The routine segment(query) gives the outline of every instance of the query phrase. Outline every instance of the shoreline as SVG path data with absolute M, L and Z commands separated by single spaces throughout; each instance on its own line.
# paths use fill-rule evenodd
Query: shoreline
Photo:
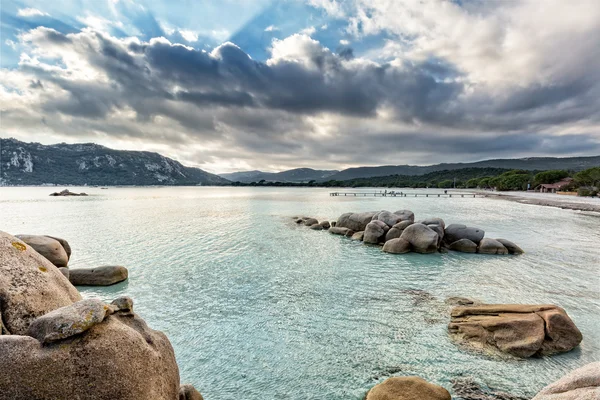
M 600 201 L 597 205 L 590 202 L 573 202 L 550 199 L 543 198 L 529 197 L 519 195 L 507 194 L 484 192 L 489 198 L 517 202 L 523 204 L 542 206 L 558 208 L 569 210 L 600 213 Z

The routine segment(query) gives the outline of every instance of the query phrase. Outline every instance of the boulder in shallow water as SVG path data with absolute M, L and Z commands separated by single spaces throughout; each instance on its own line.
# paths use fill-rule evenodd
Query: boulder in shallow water
M 384 252 L 396 254 L 402 254 L 407 253 L 411 251 L 411 246 L 409 242 L 404 239 L 400 238 L 394 238 L 386 241 L 382 249 Z
M 392 377 L 387 379 L 383 382 L 373 387 L 366 395 L 365 400 L 451 400 L 451 395 L 447 390 L 440 386 L 430 383 L 419 377 L 412 376 L 406 377 Z
M 29 327 L 27 335 L 35 338 L 39 341 L 44 344 L 61 340 L 81 333 L 89 329 L 93 326 L 103 321 L 105 317 L 113 312 L 110 307 L 100 300 L 96 299 L 84 299 L 71 305 L 59 308 L 35 319 Z
M 401 238 L 407 241 L 411 244 L 411 248 L 416 252 L 423 253 L 433 253 L 437 251 L 438 247 L 438 237 L 437 233 L 428 227 L 420 223 L 416 223 L 409 226 L 403 231 L 400 237 Z
M 69 279 L 72 284 L 78 286 L 107 286 L 115 284 L 125 280 L 128 278 L 128 271 L 126 267 L 122 266 L 100 266 L 102 267 L 70 269 Z
M 67 189 L 64 190 L 59 192 L 56 192 L 52 193 L 48 196 L 88 196 L 87 194 L 83 192 L 79 193 L 72 192 Z
M 468 227 L 462 224 L 451 224 L 445 228 L 445 241 L 448 243 L 452 243 L 462 239 L 468 239 L 478 245 L 485 235 L 485 231 L 481 229 L 473 227 Z
M 17 235 L 15 236 L 27 244 L 57 267 L 67 267 L 69 257 L 63 245 L 57 240 L 51 237 L 43 235 Z
M 352 230 L 356 232 L 359 231 L 364 231 L 367 225 L 371 221 L 376 212 L 365 212 L 363 213 L 347 213 L 343 214 L 338 218 L 337 222 L 336 227 L 344 227 Z
M 25 335 L 30 324 L 36 318 L 56 309 L 71 304 L 82 299 L 79 293 L 61 273 L 58 268 L 28 245 L 14 236 L 0 231 L 0 302 L 4 324 L 7 331 L 14 335 Z
M 450 244 L 449 249 L 452 250 L 467 253 L 476 253 L 477 251 L 477 244 L 472 241 L 468 239 L 460 239 Z
M 322 228 L 326 230 L 327 228 L 328 230 L 331 226 L 332 225 L 328 222 L 330 221 L 321 221 L 319 224 Z
M 334 227 L 332 226 L 328 231 L 329 233 L 346 236 L 352 236 L 355 232 L 352 230 L 348 228 L 342 227 Z
M 361 232 L 357 232 L 352 235 L 351 238 L 353 240 L 363 241 L 364 237 L 364 231 L 359 231 Z
M 201 395 L 192 385 L 188 384 L 183 384 L 180 388 L 178 400 L 203 400 L 203 397 Z
M 318 220 L 314 218 L 308 218 L 304 219 L 304 225 L 309 227 L 313 225 L 318 224 Z
M 384 222 L 379 220 L 375 220 L 368 223 L 366 227 L 364 232 L 363 243 L 376 244 L 384 240 L 386 233 L 389 229 L 388 225 Z
M 0 375 L 0 398 L 15 400 L 48 399 L 123 400 L 177 400 L 180 392 L 179 374 L 172 346 L 164 334 L 149 328 L 143 320 L 134 314 L 117 312 L 75 336 L 44 345 L 33 337 L 13 335 L 0 336 L 0 351 L 3 371 Z
M 546 355 L 569 351 L 578 346 L 582 339 L 581 333 L 563 309 L 554 305 L 483 304 L 485 305 L 461 306 L 453 308 L 451 312 L 451 321 L 448 327 L 450 333 L 455 340 L 481 349 L 490 348 L 519 357 L 529 357 L 535 355 Z
M 508 254 L 508 250 L 503 244 L 498 241 L 494 239 L 488 238 L 483 238 L 480 242 L 478 249 L 478 253 L 485 254 L 496 254 L 503 255 Z
M 72 251 L 71 247 L 69 244 L 65 239 L 57 237 L 46 235 L 46 236 L 50 238 L 58 241 L 63 247 L 67 255 L 67 256 L 69 260 L 72 253 Z
M 509 254 L 523 254 L 524 252 L 521 248 L 514 243 L 508 240 L 504 239 L 495 239 L 500 243 L 508 250 Z
M 315 225 L 311 225 L 309 228 L 313 230 L 323 230 L 323 227 L 319 224 L 313 224 Z
M 532 400 L 595 400 L 600 399 L 600 362 L 593 362 L 575 370 L 564 376 L 560 379 L 542 389 Z

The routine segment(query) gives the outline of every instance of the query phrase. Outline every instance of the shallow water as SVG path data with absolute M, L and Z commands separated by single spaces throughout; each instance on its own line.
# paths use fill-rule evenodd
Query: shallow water
M 484 198 L 377 198 L 329 197 L 326 189 L 286 188 L 187 188 L 73 188 L 93 194 L 83 198 L 48 198 L 54 188 L 0 188 L 0 229 L 11 233 L 49 234 L 66 238 L 73 248 L 71 268 L 118 264 L 129 266 L 130 281 L 108 288 L 82 288 L 83 295 L 111 300 L 119 295 L 133 296 L 136 311 L 154 328 L 166 332 L 174 346 L 183 382 L 194 384 L 207 399 L 361 399 L 371 386 L 391 375 L 418 375 L 450 390 L 453 377 L 472 377 L 479 383 L 527 397 L 572 369 L 600 359 L 600 217 L 585 213 Z M 562 355 L 524 360 L 494 358 L 461 350 L 449 341 L 446 331 L 449 314 L 443 300 L 450 296 L 465 296 L 492 303 L 553 303 L 565 308 L 585 336 L 580 348 Z M 510 238 L 526 250 L 523 256 L 487 256 L 452 253 L 429 255 L 391 255 L 342 237 L 297 226 L 290 217 L 301 214 L 322 219 L 336 219 L 342 212 L 411 208 L 419 219 L 438 215 L 448 223 L 463 223 L 483 228 L 488 236 Z

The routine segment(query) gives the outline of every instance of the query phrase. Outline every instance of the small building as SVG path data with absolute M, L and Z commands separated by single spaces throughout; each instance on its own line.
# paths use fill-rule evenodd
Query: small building
M 538 190 L 543 193 L 555 193 L 568 186 L 573 182 L 573 178 L 564 178 L 558 182 L 551 184 L 542 184 L 536 187 L 536 191 L 539 191 Z

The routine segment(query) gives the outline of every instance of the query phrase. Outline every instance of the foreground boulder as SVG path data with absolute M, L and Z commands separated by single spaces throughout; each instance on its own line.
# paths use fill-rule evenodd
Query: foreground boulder
M 15 237 L 4 232 L 0 231 L 0 311 L 5 329 L 13 335 L 25 335 L 29 326 L 34 319 L 58 308 L 69 305 L 81 299 L 79 292 L 71 285 L 65 276 L 49 261 L 24 242 Z
M 438 234 L 428 227 L 420 223 L 416 223 L 409 226 L 403 231 L 400 237 L 410 243 L 413 251 L 421 253 L 433 253 L 437 251 L 438 247 Z
M 468 227 L 462 224 L 451 224 L 445 228 L 445 241 L 448 243 L 452 243 L 458 241 L 462 239 L 467 239 L 477 245 L 483 238 L 486 232 L 481 229 L 472 227 Z
M 366 227 L 364 233 L 363 242 L 365 243 L 376 244 L 384 240 L 386 234 L 390 227 L 384 222 L 380 220 L 372 220 Z
M 100 319 L 101 311 L 94 308 L 94 322 L 90 323 L 87 316 L 70 310 L 58 309 L 50 316 L 41 317 L 44 323 L 33 322 L 32 326 L 44 327 L 42 338 L 50 336 L 58 338 L 45 344 L 33 337 L 13 335 L 0 336 L 0 350 L 3 372 L 0 376 L 0 386 L 3 390 L 0 397 L 13 400 L 47 399 L 130 400 L 150 399 L 157 400 L 176 400 L 180 394 L 179 375 L 172 346 L 164 334 L 149 328 L 144 321 L 129 310 L 121 310 L 113 305 L 102 305 L 107 311 L 104 318 Z M 83 323 L 90 325 L 82 332 L 77 328 Z M 69 328 L 65 330 L 60 321 L 67 323 Z
M 394 238 L 386 241 L 382 249 L 385 252 L 395 254 L 402 254 L 410 252 L 411 246 L 409 242 L 402 238 Z
M 372 219 L 376 213 L 374 212 L 365 212 L 363 213 L 347 213 L 343 214 L 338 218 L 337 222 L 336 227 L 347 228 L 352 230 L 356 232 L 360 231 L 364 231 L 367 225 Z
M 428 382 L 419 377 L 413 376 L 407 377 L 394 377 L 386 379 L 385 381 L 373 387 L 366 395 L 365 400 L 451 400 L 451 395 L 447 390 L 440 386 Z
M 69 259 L 69 255 L 60 241 L 51 237 L 42 235 L 17 235 L 15 236 L 27 244 L 57 267 L 67 267 Z
M 553 383 L 547 386 L 538 393 L 532 400 L 593 400 L 600 399 L 600 362 L 593 362 L 575 370 Z
M 483 238 L 480 243 L 478 247 L 478 253 L 485 254 L 496 254 L 503 255 L 508 254 L 508 250 L 503 244 L 498 241 L 494 239 L 488 238 Z
M 532 305 L 491 304 L 487 305 L 461 306 L 451 309 L 451 320 L 448 329 L 454 339 L 477 348 L 492 348 L 519 357 L 530 357 L 534 355 L 547 355 L 569 351 L 576 347 L 582 341 L 582 334 L 562 308 L 554 305 Z
M 70 269 L 69 274 L 69 279 L 72 284 L 76 286 L 107 286 L 115 284 L 125 280 L 128 278 L 128 271 L 126 267 L 122 266 L 100 266 L 102 267 Z

